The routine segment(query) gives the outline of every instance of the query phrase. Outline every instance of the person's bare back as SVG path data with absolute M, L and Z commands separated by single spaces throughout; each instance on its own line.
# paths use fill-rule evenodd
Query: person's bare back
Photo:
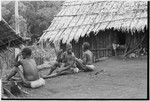
M 26 80 L 30 81 L 34 81 L 39 79 L 39 77 L 37 67 L 35 60 L 28 58 L 30 59 L 26 58 L 28 59 L 24 59 L 21 61 L 23 69 L 23 74 Z
M 23 52 L 21 52 L 17 55 L 15 60 L 16 62 L 14 66 L 15 66 L 11 71 L 6 80 L 8 80 L 12 77 L 17 73 L 18 73 L 21 78 L 23 85 L 23 86 L 28 87 L 35 88 L 39 87 L 43 85 L 45 85 L 45 80 L 42 78 L 40 78 L 40 74 L 39 76 L 37 66 L 35 60 L 31 58 L 32 50 L 28 48 L 25 48 L 21 51 Z M 18 60 L 19 56 L 22 56 L 22 59 Z M 22 68 L 21 70 L 20 66 L 21 64 Z
M 87 65 L 91 65 L 93 62 L 93 53 L 89 50 L 88 50 L 84 52 L 83 55 L 84 64 Z

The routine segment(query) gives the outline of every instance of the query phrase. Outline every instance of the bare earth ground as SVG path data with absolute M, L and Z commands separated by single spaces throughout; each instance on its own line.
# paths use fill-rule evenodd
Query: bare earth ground
M 24 98 L 37 98 L 35 99 L 42 98 L 49 98 L 47 99 L 56 98 L 100 98 L 98 99 L 107 98 L 105 99 L 114 98 L 130 98 L 128 99 L 137 98 L 147 98 L 147 59 L 146 57 L 142 58 L 126 60 L 124 60 L 120 58 L 113 57 L 103 61 L 98 62 L 94 65 L 96 66 L 96 70 L 92 72 L 82 72 L 75 74 L 66 75 L 53 78 L 49 79 L 46 80 L 46 85 L 40 88 L 36 89 L 28 89 L 29 95 Z M 41 74 L 45 73 L 44 74 L 48 73 L 48 69 L 41 72 Z

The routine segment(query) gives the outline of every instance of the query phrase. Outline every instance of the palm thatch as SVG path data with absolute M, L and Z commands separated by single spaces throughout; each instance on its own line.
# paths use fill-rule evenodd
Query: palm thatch
M 49 39 L 48 40 L 53 42 L 62 40 L 62 43 L 68 43 L 72 41 L 73 39 L 77 42 L 79 38 L 89 34 L 91 31 L 98 32 L 99 30 L 103 30 L 111 28 L 118 29 L 132 30 L 136 29 L 137 30 L 142 30 L 146 25 L 147 27 L 147 2 L 145 1 L 93 1 L 86 0 L 84 1 L 78 1 L 64 2 L 63 7 L 62 5 L 62 10 L 56 15 L 48 29 L 46 30 L 42 36 L 41 35 L 40 41 Z
M 3 18 L 0 22 L 0 51 L 3 50 L 4 50 L 8 47 L 15 47 L 23 43 L 23 39 L 17 35 L 16 34 L 15 30 L 10 27 L 12 26 L 9 26 L 9 25 Z

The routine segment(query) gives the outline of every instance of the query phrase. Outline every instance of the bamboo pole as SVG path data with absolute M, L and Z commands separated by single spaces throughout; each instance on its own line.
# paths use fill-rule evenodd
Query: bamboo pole
M 1 8 L 1 0 L 0 1 L 0 22 L 2 17 Z
M 18 0 L 15 0 L 15 29 L 16 35 L 17 33 L 20 37 L 19 27 L 19 23 L 18 19 L 19 19 L 18 6 Z M 19 48 L 15 48 L 15 49 L 14 53 L 16 58 L 17 54 L 21 51 L 20 50 Z
M 15 30 L 17 35 L 18 33 L 20 37 L 20 35 L 19 32 L 20 34 L 19 29 L 19 23 L 18 19 L 19 19 L 18 6 L 18 0 L 15 0 Z

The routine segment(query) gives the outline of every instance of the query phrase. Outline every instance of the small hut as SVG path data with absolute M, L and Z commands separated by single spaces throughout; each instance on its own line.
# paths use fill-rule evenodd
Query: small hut
M 9 25 L 3 18 L 0 22 L 0 51 L 4 50 L 8 47 L 14 47 L 18 46 L 23 43 L 23 39 L 17 35 L 14 29 L 10 26 Z
M 120 54 L 124 54 L 125 56 L 133 50 L 135 50 L 138 46 L 139 48 L 139 44 L 144 43 L 143 40 L 146 40 L 147 30 L 147 2 L 145 1 L 101 1 L 95 0 L 88 1 L 90 0 L 87 0 L 83 1 L 69 1 L 64 2 L 64 3 L 60 12 L 56 15 L 51 24 L 47 30 L 45 30 L 44 34 L 41 36 L 40 41 L 47 41 L 47 40 L 51 42 L 60 42 L 61 46 L 63 46 L 67 43 L 72 43 L 74 52 L 77 57 L 81 57 L 82 53 L 81 45 L 86 41 L 90 43 L 91 47 L 96 59 L 103 57 L 112 56 L 112 43 L 115 43 L 120 44 L 120 50 L 123 49 L 123 51 L 120 51 Z
M 10 26 L 9 25 L 3 18 L 0 22 L 0 77 L 2 77 L 4 72 L 6 72 L 3 70 L 6 70 L 6 67 L 11 66 L 14 60 L 15 56 L 14 52 L 15 54 L 15 52 L 13 47 L 17 47 L 22 44 L 24 43 L 23 39 L 17 35 L 14 29 Z M 12 87 L 11 85 L 7 86 L 9 85 L 6 86 L 6 85 L 2 83 L 2 88 L 3 88 L 1 92 L 3 98 L 3 93 L 7 95 L 8 97 L 12 97 L 10 92 L 10 87 Z M 5 67 L 4 65 L 5 63 Z M 16 91 L 17 93 L 17 90 Z
M 16 33 L 12 27 L 10 26 L 9 25 L 3 18 L 0 22 L 0 65 L 1 63 L 0 68 L 1 66 L 0 70 L 1 69 L 3 68 L 2 63 L 2 61 L 6 63 L 7 66 L 6 67 L 10 66 L 11 68 L 12 62 L 13 60 L 11 59 L 14 59 L 15 55 L 14 52 L 14 48 L 11 47 L 17 47 L 24 42 L 22 38 L 17 35 L 16 34 Z

